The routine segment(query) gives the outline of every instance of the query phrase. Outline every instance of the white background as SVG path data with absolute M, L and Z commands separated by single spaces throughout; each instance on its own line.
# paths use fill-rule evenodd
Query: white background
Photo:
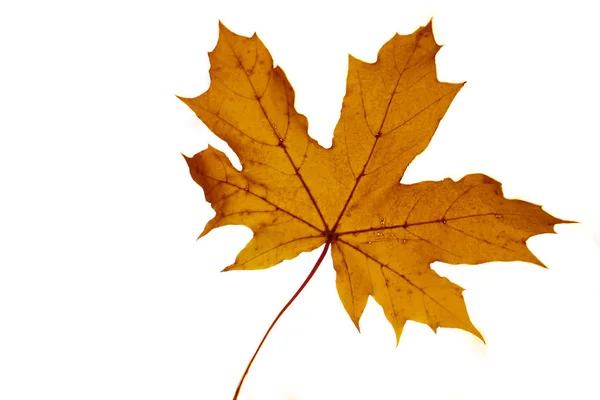
M 348 53 L 372 63 L 380 47 L 396 32 L 408 34 L 433 17 L 437 41 L 445 45 L 437 56 L 439 79 L 453 82 L 468 81 L 455 100 L 426 152 L 411 165 L 405 182 L 461 176 L 479 171 L 503 182 L 506 195 L 541 204 L 555 216 L 583 223 L 558 227 L 559 235 L 542 235 L 527 242 L 549 270 L 518 262 L 467 266 L 433 265 L 436 270 L 467 289 L 465 295 L 471 318 L 487 340 L 487 346 L 462 331 L 442 329 L 435 336 L 428 327 L 410 322 L 396 348 L 393 331 L 377 304 L 369 302 L 358 334 L 338 299 L 330 257 L 271 334 L 250 373 L 239 399 L 600 399 L 599 368 L 600 245 L 599 62 L 600 25 L 593 1 L 350 1 L 334 6 L 325 1 L 186 1 L 105 1 L 6 1 L 0 7 L 0 399 L 230 399 L 243 369 L 273 317 L 298 287 L 318 257 L 318 250 L 265 271 L 219 273 L 251 237 L 248 228 L 223 227 L 198 242 L 194 241 L 213 212 L 189 174 L 181 152 L 190 156 L 211 144 L 225 148 L 174 94 L 193 98 L 208 88 L 208 53 L 216 44 L 218 19 L 235 32 L 249 36 L 256 30 L 297 91 L 297 109 L 309 118 L 310 134 L 328 147 L 344 93 Z

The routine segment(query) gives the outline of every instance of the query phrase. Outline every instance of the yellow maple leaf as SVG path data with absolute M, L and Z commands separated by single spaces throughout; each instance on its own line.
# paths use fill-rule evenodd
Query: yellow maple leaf
M 432 270 L 429 265 L 436 260 L 451 264 L 477 264 L 492 261 L 524 261 L 543 265 L 526 247 L 526 240 L 534 235 L 553 232 L 554 224 L 569 222 L 553 217 L 534 204 L 504 198 L 500 183 L 482 174 L 468 175 L 456 182 L 450 179 L 406 185 L 402 183 L 403 174 L 411 161 L 427 147 L 440 121 L 463 84 L 442 83 L 436 78 L 435 56 L 440 47 L 435 43 L 431 22 L 410 35 L 396 35 L 380 49 L 376 63 L 370 64 L 350 57 L 346 93 L 331 149 L 324 148 L 308 135 L 306 118 L 294 109 L 294 90 L 280 67 L 274 67 L 270 54 L 256 35 L 248 38 L 234 34 L 221 24 L 218 43 L 209 55 L 211 84 L 209 90 L 195 99 L 181 98 L 217 136 L 226 141 L 240 159 L 242 171 L 235 169 L 225 154 L 211 147 L 186 160 L 193 178 L 202 188 L 217 215 L 205 226 L 202 236 L 223 225 L 246 225 L 255 235 L 226 270 L 250 270 L 267 268 L 326 244 L 324 250 L 309 279 L 331 246 L 339 297 L 357 329 L 369 295 L 381 305 L 399 340 L 406 321 L 413 320 L 430 326 L 434 331 L 439 327 L 460 328 L 484 339 L 470 321 L 460 287 Z

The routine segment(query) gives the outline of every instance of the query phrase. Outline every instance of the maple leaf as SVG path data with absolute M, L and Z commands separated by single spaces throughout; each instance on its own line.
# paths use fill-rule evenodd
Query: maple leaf
M 324 251 L 308 279 L 312 276 L 330 245 L 340 299 L 357 328 L 370 295 L 381 305 L 399 340 L 406 321 L 411 320 L 429 325 L 434 331 L 439 327 L 460 328 L 484 340 L 469 318 L 460 287 L 433 271 L 430 266 L 435 260 L 451 264 L 477 264 L 492 261 L 524 261 L 544 266 L 527 248 L 526 240 L 535 234 L 552 233 L 555 224 L 568 222 L 549 215 L 539 205 L 504 198 L 500 183 L 482 174 L 471 174 L 457 181 L 449 179 L 407 185 L 400 182 L 409 163 L 427 147 L 440 121 L 462 85 L 437 81 L 435 57 L 440 47 L 435 43 L 431 22 L 410 35 L 396 35 L 380 49 L 376 63 L 371 64 L 350 57 L 346 93 L 331 148 L 324 148 L 308 135 L 306 118 L 294 109 L 294 90 L 280 67 L 274 67 L 270 53 L 256 35 L 249 38 L 234 34 L 221 24 L 217 46 L 209 53 L 211 85 L 209 89 L 197 98 L 181 98 L 212 131 L 226 142 L 238 156 L 242 165 L 241 172 L 234 168 L 225 154 L 211 147 L 186 160 L 193 178 L 202 188 L 217 215 L 205 226 L 202 236 L 223 225 L 246 225 L 255 235 L 226 270 L 251 270 L 268 268 L 326 244 Z

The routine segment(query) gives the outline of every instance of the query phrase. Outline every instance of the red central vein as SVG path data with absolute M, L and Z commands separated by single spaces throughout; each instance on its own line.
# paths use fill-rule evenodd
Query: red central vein
M 407 60 L 395 84 L 394 89 L 391 94 L 379 127 L 376 132 L 372 148 L 364 165 L 360 173 L 356 179 L 354 186 L 351 191 L 331 231 L 335 232 L 339 223 L 347 208 L 358 186 L 373 155 L 379 139 L 381 136 L 381 131 L 390 109 L 392 101 L 396 93 L 396 91 L 405 71 L 407 70 L 407 66 L 411 60 L 418 42 L 416 42 L 410 57 Z M 362 96 L 362 84 L 361 86 L 361 98 Z M 365 120 L 367 117 L 365 111 Z M 360 76 L 359 79 L 359 86 L 360 84 Z M 368 120 L 367 125 L 368 127 Z
M 309 222 L 284 209 L 265 198 L 262 197 L 252 192 L 247 188 L 236 185 L 230 182 L 221 180 L 211 176 L 205 174 L 201 174 L 209 178 L 219 182 L 219 183 L 228 185 L 236 188 L 254 196 L 262 200 L 266 203 L 274 207 L 275 207 L 276 211 L 281 211 L 286 214 L 296 219 L 310 227 L 322 233 L 321 229 L 320 229 Z M 271 212 L 269 211 L 263 211 L 266 212 Z
M 409 227 L 431 224 L 444 223 L 444 222 L 460 220 L 470 218 L 482 217 L 487 216 L 495 216 L 499 213 L 483 213 L 481 214 L 477 214 L 466 216 L 439 219 L 435 220 L 425 221 L 410 223 L 406 223 L 398 225 L 391 225 L 379 227 L 361 229 L 350 231 L 346 231 L 337 233 L 337 236 L 362 233 L 367 232 L 371 232 L 387 230 L 394 229 L 405 229 Z M 513 215 L 509 214 L 503 213 L 503 215 Z
M 246 77 L 255 95 L 257 101 L 262 112 L 272 129 L 272 132 L 280 143 L 279 147 L 283 150 L 294 170 L 296 175 L 299 179 L 305 189 L 323 224 L 326 232 L 328 230 L 328 226 L 324 217 L 305 181 L 292 159 L 283 142 L 283 138 L 278 135 L 273 123 L 268 116 L 261 102 L 262 96 L 259 96 L 246 70 L 243 66 L 238 56 L 235 52 L 231 45 L 227 42 L 238 63 L 239 67 L 243 70 Z M 290 115 L 288 107 L 288 111 L 287 115 L 289 124 Z M 296 215 L 289 214 L 299 219 Z M 271 74 L 273 74 L 273 69 L 271 69 Z M 286 92 L 286 101 L 287 99 L 287 89 Z

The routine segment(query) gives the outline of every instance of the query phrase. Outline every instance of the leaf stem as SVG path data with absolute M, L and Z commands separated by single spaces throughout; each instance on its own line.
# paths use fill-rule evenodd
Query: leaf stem
M 303 290 L 316 272 L 323 260 L 330 246 L 330 240 L 328 240 L 323 250 L 314 266 L 304 281 L 295 293 L 280 311 L 273 321 L 263 337 L 254 354 L 250 360 L 239 382 L 232 400 L 237 400 L 243 383 L 247 375 L 252 364 L 258 353 L 272 329 L 283 314 Z

